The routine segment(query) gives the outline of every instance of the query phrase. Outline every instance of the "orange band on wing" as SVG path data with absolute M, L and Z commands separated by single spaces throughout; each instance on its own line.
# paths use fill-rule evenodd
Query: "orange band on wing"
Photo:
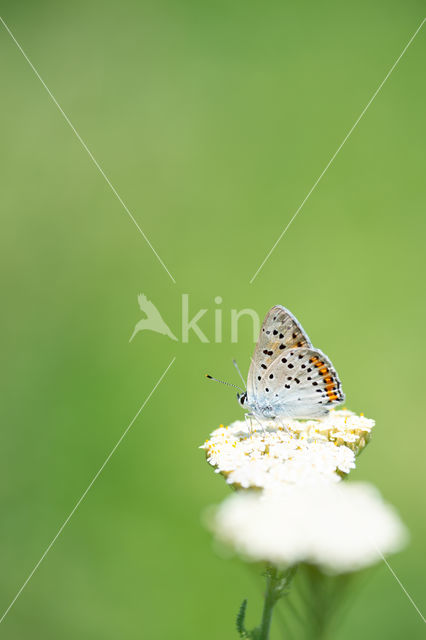
M 339 395 L 337 391 L 336 382 L 332 375 L 332 371 L 329 370 L 323 361 L 322 361 L 316 356 L 312 356 L 309 361 L 318 369 L 324 380 L 325 384 L 325 390 L 327 394 L 329 402 L 339 400 Z

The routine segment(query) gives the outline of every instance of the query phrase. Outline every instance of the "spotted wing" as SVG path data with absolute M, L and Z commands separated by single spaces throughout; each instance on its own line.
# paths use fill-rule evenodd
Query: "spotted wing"
M 262 325 L 258 341 L 256 345 L 249 371 L 247 383 L 247 389 L 248 397 L 250 401 L 256 396 L 256 390 L 259 375 L 263 374 L 282 353 L 286 349 L 308 347 L 312 346 L 308 336 L 298 321 L 287 309 L 280 305 L 276 305 L 267 313 Z
M 344 396 L 339 378 L 331 362 L 321 351 L 307 347 L 284 350 L 268 369 L 258 369 L 256 379 L 257 385 L 256 389 L 257 397 L 263 399 L 276 417 L 289 417 L 306 418 L 315 417 L 326 414 L 331 407 L 344 401 Z

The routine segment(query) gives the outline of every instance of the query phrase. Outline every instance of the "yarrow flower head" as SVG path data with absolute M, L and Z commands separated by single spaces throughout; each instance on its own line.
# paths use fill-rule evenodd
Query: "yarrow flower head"
M 329 573 L 346 573 L 366 567 L 379 561 L 383 554 L 398 551 L 403 545 L 407 536 L 405 529 L 393 508 L 384 502 L 377 490 L 370 485 L 359 483 L 342 483 L 307 487 L 286 486 L 274 491 L 258 492 L 239 492 L 228 498 L 217 508 L 209 525 L 219 541 L 227 545 L 244 558 L 253 561 L 266 561 L 278 567 L 290 567 L 302 562 L 314 565 Z
M 345 410 L 332 410 L 325 418 L 313 420 L 286 419 L 279 424 L 272 420 L 263 422 L 261 426 L 253 422 L 255 430 L 251 431 L 249 422 L 237 421 L 226 427 L 221 427 L 212 432 L 202 447 L 206 452 L 207 461 L 214 467 L 216 472 L 225 476 L 228 483 L 238 488 L 251 488 L 272 489 L 284 483 L 306 485 L 331 482 L 336 483 L 356 467 L 355 460 L 356 456 L 365 446 L 369 440 L 374 421 Z

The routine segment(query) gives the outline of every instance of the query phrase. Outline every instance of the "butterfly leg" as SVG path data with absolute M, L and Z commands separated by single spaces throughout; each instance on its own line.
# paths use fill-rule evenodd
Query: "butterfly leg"
M 253 432 L 252 423 L 252 419 L 254 419 L 262 429 L 263 433 L 265 433 L 265 430 L 263 425 L 259 420 L 254 413 L 247 413 L 246 415 L 245 413 L 245 418 L 250 420 L 250 424 L 249 429 L 250 434 L 254 433 Z
M 280 422 L 278 423 L 283 429 L 284 430 L 285 430 L 287 434 L 291 436 L 291 432 L 290 431 L 285 424 L 284 424 Z
M 253 414 L 249 413 L 245 413 L 244 415 L 246 423 L 248 426 L 248 431 L 249 435 L 252 435 L 252 431 L 253 432 L 251 419 Z

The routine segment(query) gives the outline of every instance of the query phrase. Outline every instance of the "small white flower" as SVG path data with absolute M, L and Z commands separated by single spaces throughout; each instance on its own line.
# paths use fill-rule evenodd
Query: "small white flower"
M 302 484 L 310 484 L 325 481 L 333 483 L 338 482 L 344 474 L 355 468 L 355 456 L 368 441 L 374 421 L 345 410 L 332 410 L 324 419 L 307 421 L 290 419 L 283 421 L 282 425 L 272 421 L 263 422 L 263 431 L 257 424 L 257 429 L 253 433 L 249 433 L 248 424 L 242 421 L 233 422 L 229 427 L 221 427 L 213 432 L 203 446 L 209 463 L 226 477 L 228 483 L 243 488 L 271 488 L 281 483 Z
M 302 562 L 313 564 L 330 573 L 344 573 L 360 569 L 377 562 L 381 559 L 381 555 L 399 550 L 407 539 L 406 530 L 392 507 L 384 502 L 377 490 L 371 485 L 359 483 L 327 484 L 315 487 L 287 486 L 283 489 L 263 492 L 239 492 L 228 498 L 217 509 L 210 524 L 218 540 L 226 544 L 246 559 L 254 561 L 265 561 L 281 567 L 290 566 Z

